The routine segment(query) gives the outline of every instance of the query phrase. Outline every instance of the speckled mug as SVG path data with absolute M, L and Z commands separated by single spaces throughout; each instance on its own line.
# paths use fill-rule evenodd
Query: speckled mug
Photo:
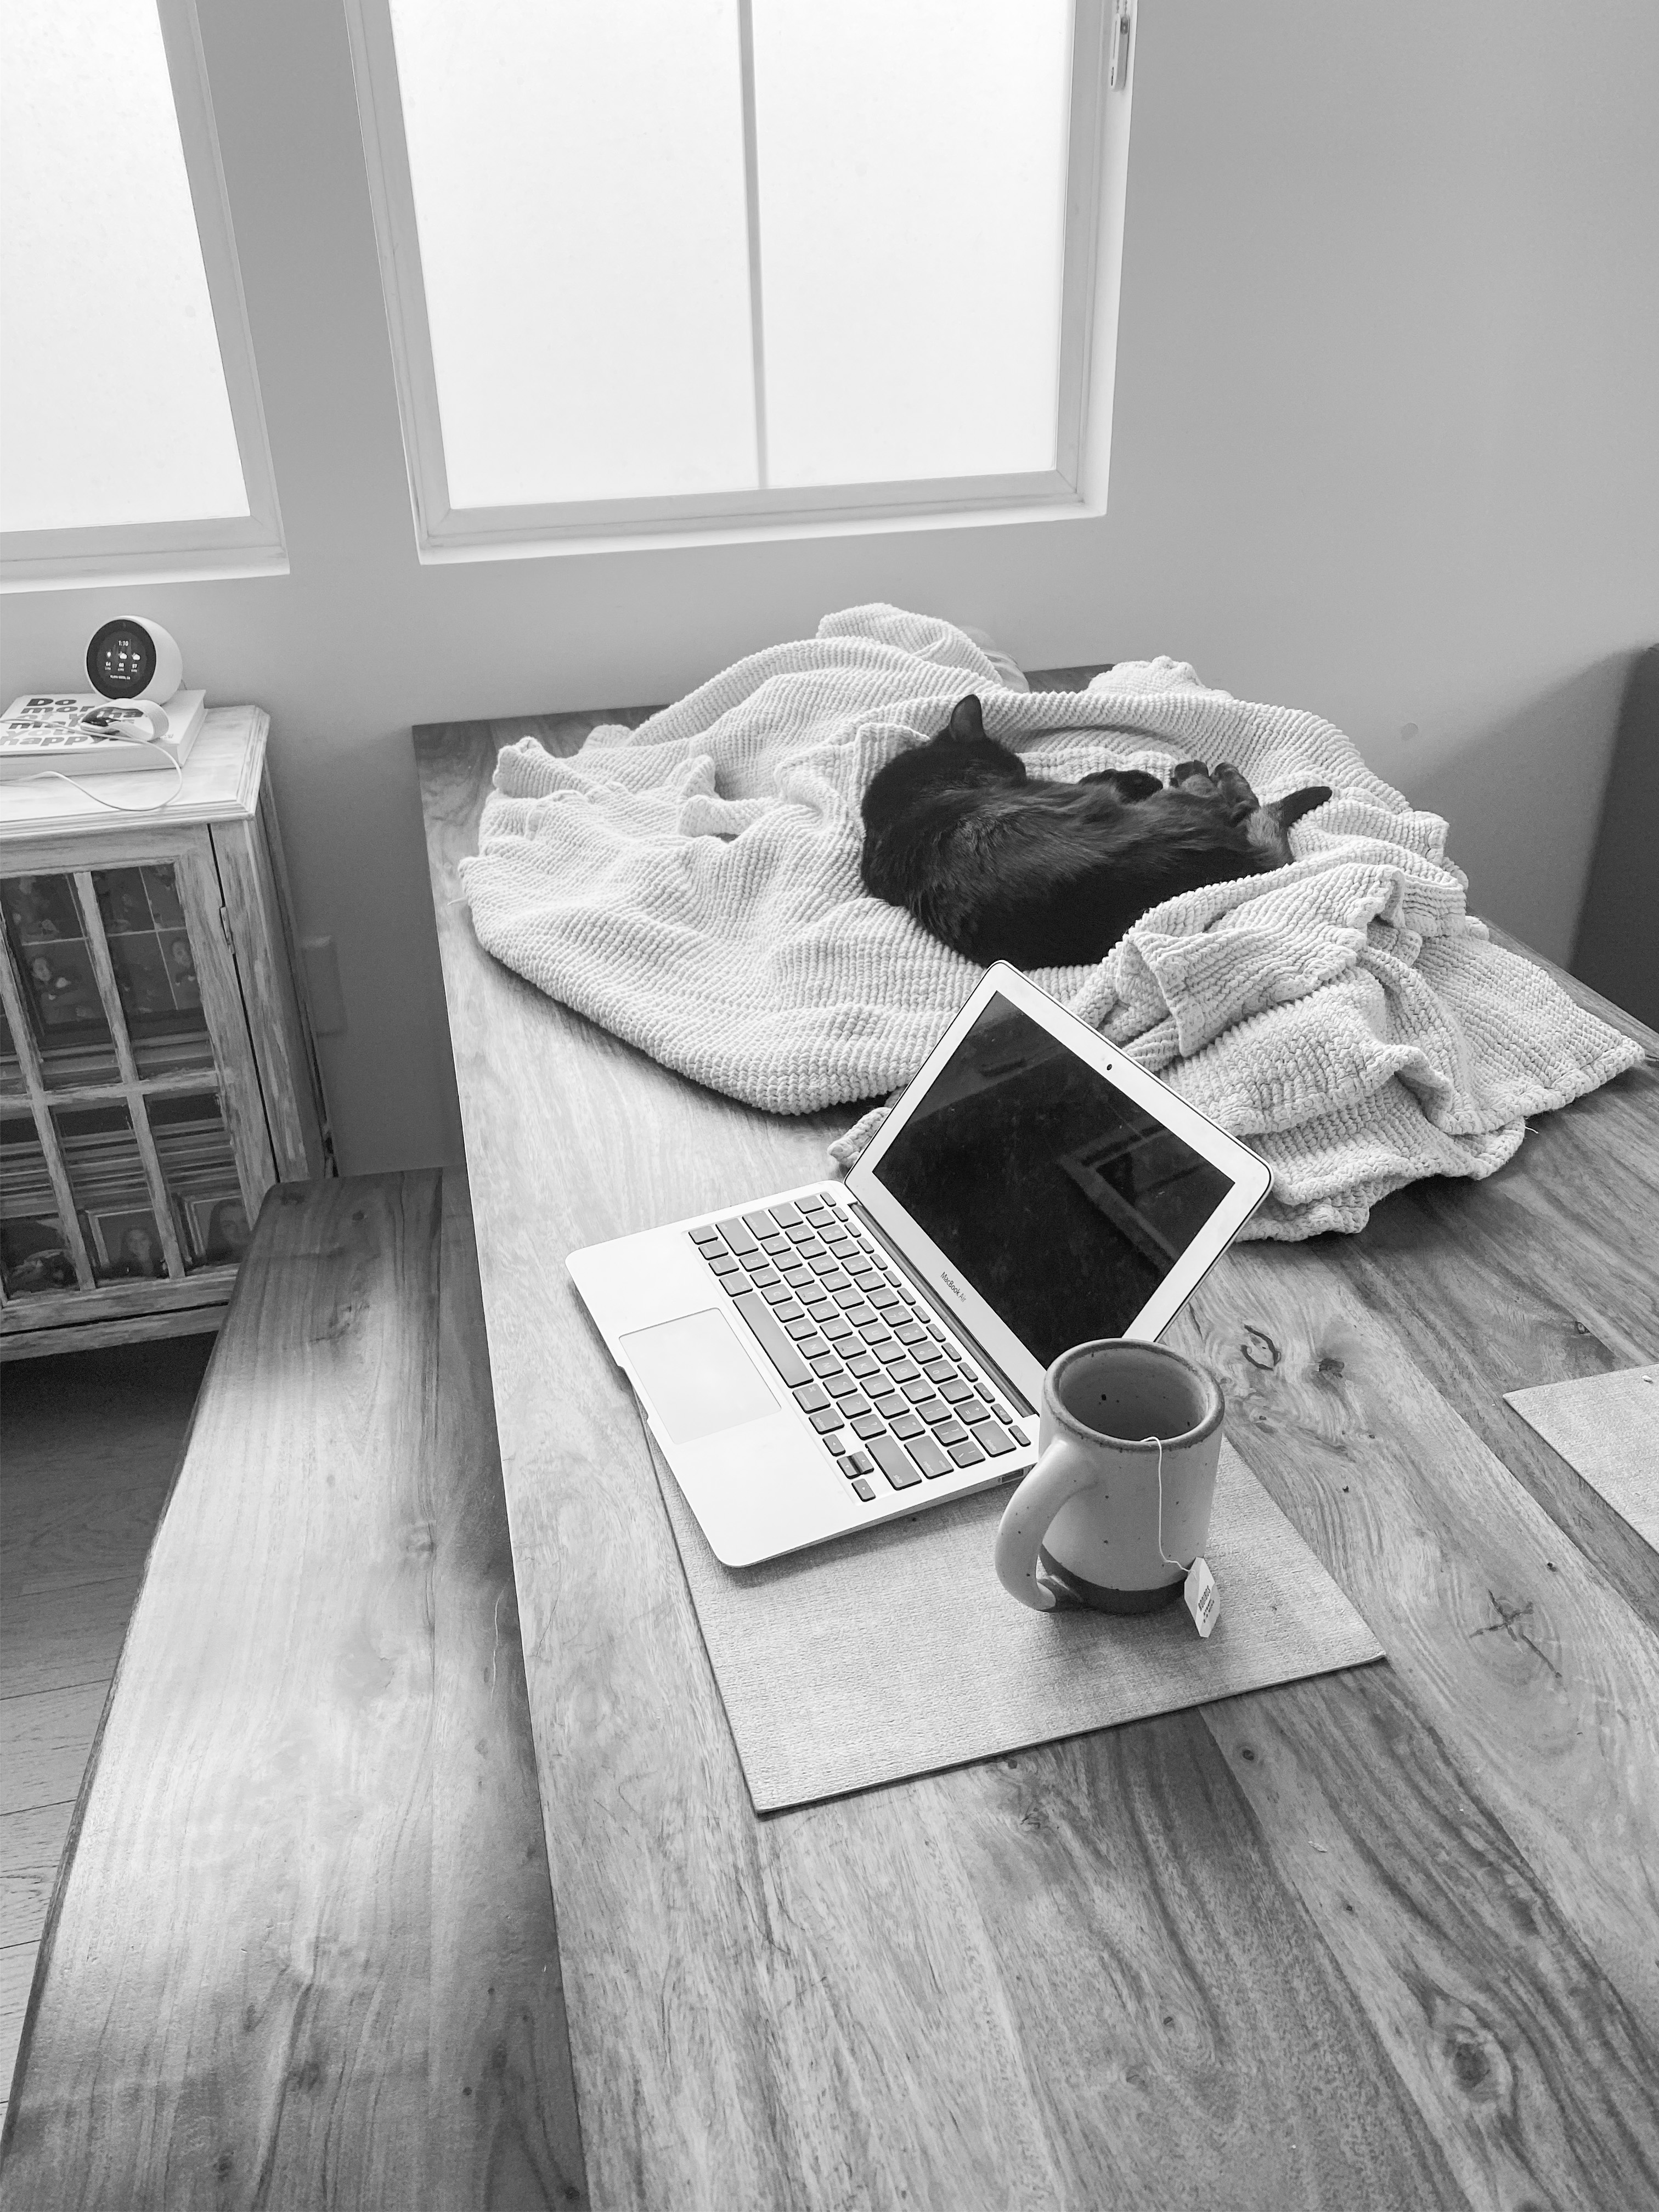
M 1044 1376 L 1037 1461 L 1014 1492 L 1001 1519 L 995 1549 L 996 1572 L 1006 1590 L 1035 1610 L 1076 1604 L 1119 1614 L 1149 1612 L 1173 1601 L 1207 1538 L 1222 1435 L 1224 1397 L 1213 1377 L 1185 1357 L 1160 1345 L 1114 1338 L 1082 1344 L 1060 1355 Z

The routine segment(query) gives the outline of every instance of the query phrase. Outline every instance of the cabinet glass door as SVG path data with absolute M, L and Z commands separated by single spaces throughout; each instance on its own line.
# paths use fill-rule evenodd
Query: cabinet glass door
M 246 1250 L 251 1227 L 228 1132 L 216 1093 L 208 1091 L 150 1097 L 147 1102 L 148 1115 L 164 1182 L 179 1230 L 183 1260 L 188 1273 L 212 1266 L 236 1265 Z
M 174 867 L 164 863 L 148 866 L 94 871 L 92 880 L 115 983 L 138 1073 L 142 1078 L 169 1073 L 182 1068 L 211 1069 L 213 1056 L 193 946 L 186 928 Z
M 116 1082 L 119 1076 L 116 1048 L 100 997 L 91 945 L 70 875 L 25 873 L 0 879 L 0 910 L 26 1016 L 37 1052 L 41 1081 L 48 1090 Z
M 96 1284 L 165 1277 L 169 1272 L 164 1223 L 154 1199 L 130 1109 L 124 1101 L 82 1107 L 54 1109 L 52 1120 Z
M 3 1006 L 0 1004 L 0 1098 L 23 1098 L 26 1095 L 21 1070 L 9 1023 Z
M 155 836 L 106 843 L 106 866 L 31 867 L 42 848 L 29 848 L 0 878 L 0 1097 L 5 1188 L 0 1211 L 0 1290 L 7 1304 L 55 1291 L 92 1314 L 146 1310 L 146 1300 L 180 1304 L 185 1279 L 235 1267 L 246 1249 L 251 1220 L 275 1170 L 236 968 L 222 929 L 219 881 L 207 832 L 184 827 L 165 848 Z M 9 1327 L 33 1327 L 21 1311 Z

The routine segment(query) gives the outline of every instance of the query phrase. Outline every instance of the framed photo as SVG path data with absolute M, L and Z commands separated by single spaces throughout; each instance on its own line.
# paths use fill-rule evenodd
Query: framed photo
M 183 908 L 178 894 L 173 868 L 170 864 L 143 868 L 142 875 L 149 908 L 156 927 L 161 929 L 182 928 L 185 926 Z
M 60 1039 L 64 1032 L 80 1030 L 93 1036 L 105 1030 L 105 1020 L 90 957 L 83 942 L 43 940 L 22 947 L 22 976 L 36 1012 L 42 1036 Z
M 246 1250 L 252 1231 L 240 1188 L 230 1188 L 221 1193 L 191 1198 L 185 1202 L 189 1227 L 189 1241 L 194 1256 L 199 1265 L 234 1265 L 240 1262 Z
M 19 945 L 43 944 L 47 945 L 82 936 L 81 922 L 73 901 L 67 875 L 21 875 L 7 879 L 4 888 L 6 920 Z
M 200 1007 L 201 995 L 192 948 L 185 931 L 160 933 L 158 941 L 165 963 L 167 976 L 174 1006 L 182 1012 Z
M 156 936 L 152 933 L 133 934 L 110 939 L 109 950 L 124 1007 L 130 1018 L 140 1019 L 173 1014 L 176 1005 L 168 977 L 165 956 Z
M 164 1277 L 167 1267 L 154 1212 L 147 1207 L 94 1212 L 89 1216 L 101 1279 L 128 1279 Z
M 93 879 L 106 935 L 113 936 L 154 930 L 155 924 L 146 895 L 143 872 L 136 867 L 94 872 Z
M 0 1223 L 0 1281 L 8 1297 L 39 1291 L 73 1288 L 76 1283 L 75 1271 L 56 1215 L 15 1218 Z

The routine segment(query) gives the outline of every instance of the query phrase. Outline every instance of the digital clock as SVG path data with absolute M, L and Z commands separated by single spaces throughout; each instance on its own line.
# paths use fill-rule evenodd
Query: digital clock
M 122 617 L 104 623 L 92 637 L 86 653 L 86 672 L 94 690 L 108 700 L 146 699 L 162 705 L 174 696 L 182 682 L 182 657 L 175 641 L 162 626 L 143 617 Z

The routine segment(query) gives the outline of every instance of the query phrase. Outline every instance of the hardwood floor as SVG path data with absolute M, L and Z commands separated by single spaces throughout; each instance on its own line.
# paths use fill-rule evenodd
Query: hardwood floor
M 9 1364 L 0 1375 L 0 2118 L 3 2117 L 37 1948 L 71 1816 L 148 1551 L 180 1455 L 214 1338 L 203 1334 Z

